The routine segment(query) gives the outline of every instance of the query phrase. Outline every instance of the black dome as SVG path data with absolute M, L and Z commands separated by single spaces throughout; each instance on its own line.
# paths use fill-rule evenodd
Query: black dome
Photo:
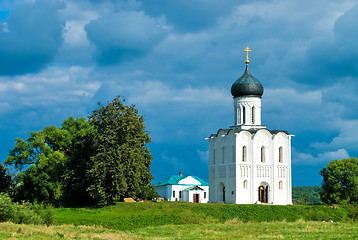
M 250 73 L 248 69 L 248 64 L 244 73 L 239 79 L 238 79 L 234 82 L 231 89 L 231 93 L 234 98 L 238 97 L 247 96 L 254 96 L 261 97 L 263 94 L 264 90 L 262 84 Z

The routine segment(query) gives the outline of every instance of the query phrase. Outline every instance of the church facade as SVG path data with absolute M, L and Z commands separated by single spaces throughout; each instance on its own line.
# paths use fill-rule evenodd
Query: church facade
M 209 145 L 209 183 L 210 189 L 209 198 L 209 202 L 219 202 L 239 204 L 268 204 L 283 205 L 292 204 L 291 161 L 291 139 L 292 135 L 283 130 L 268 130 L 265 126 L 261 124 L 261 99 L 264 90 L 262 85 L 249 71 L 248 67 L 249 63 L 248 54 L 246 56 L 246 68 L 244 74 L 232 84 L 231 93 L 234 100 L 234 125 L 228 128 L 219 130 L 216 134 L 212 134 L 208 139 Z M 248 47 L 244 51 L 250 51 Z

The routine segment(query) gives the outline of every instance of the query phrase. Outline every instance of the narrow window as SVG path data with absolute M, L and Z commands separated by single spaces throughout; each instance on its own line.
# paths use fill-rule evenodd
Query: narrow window
M 175 198 L 175 191 L 173 191 L 173 198 Z
M 235 152 L 235 148 L 236 147 L 232 146 L 232 162 L 235 163 L 235 159 L 236 157 L 235 154 L 236 156 Z
M 204 199 L 206 199 L 206 192 L 204 192 Z
M 246 151 L 246 146 L 243 146 L 242 151 L 242 161 L 245 162 L 247 161 L 246 156 L 247 156 Z
M 283 161 L 283 148 L 281 147 L 279 147 L 279 162 L 282 163 Z
M 234 191 L 230 192 L 233 194 L 231 195 L 234 195 Z
M 244 180 L 243 184 L 243 188 L 246 189 L 247 189 L 247 180 Z
M 255 109 L 255 107 L 252 107 L 251 119 L 251 123 L 254 124 L 255 114 L 254 115 Z
M 246 110 L 244 105 L 243 107 L 243 124 L 247 123 L 246 122 Z
M 225 153 L 225 149 L 226 148 L 222 147 L 222 162 L 223 164 L 225 162 L 225 158 L 224 153 Z
M 281 180 L 279 183 L 279 189 L 283 189 L 283 182 Z
M 215 166 L 215 148 L 213 151 L 213 163 Z
M 261 148 L 261 162 L 264 163 L 265 161 L 265 148 L 263 145 Z
M 182 198 L 182 191 L 179 191 L 179 198 Z

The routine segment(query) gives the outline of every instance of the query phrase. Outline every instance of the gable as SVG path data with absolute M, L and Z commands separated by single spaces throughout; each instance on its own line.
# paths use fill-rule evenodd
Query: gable
M 201 182 L 197 180 L 190 176 L 184 178 L 177 183 L 180 185 L 201 185 Z

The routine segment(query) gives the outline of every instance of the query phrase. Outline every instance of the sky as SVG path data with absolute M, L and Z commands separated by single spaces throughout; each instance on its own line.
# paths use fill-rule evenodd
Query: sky
M 97 108 L 97 102 L 109 102 L 118 95 L 124 95 L 127 103 L 135 105 L 143 116 L 152 141 L 148 146 L 153 156 L 151 170 L 156 184 L 172 174 L 196 175 L 208 181 L 208 143 L 205 139 L 222 128 L 227 128 L 234 123 L 233 99 L 230 92 L 231 86 L 244 72 L 246 56 L 245 47 L 250 47 L 250 72 L 265 86 L 262 101 L 262 122 L 269 129 L 286 130 L 295 136 L 292 140 L 292 186 L 320 186 L 322 179 L 318 172 L 332 160 L 358 156 L 358 64 L 358 0 L 352 1 L 305 0 L 299 1 L 273 0 L 260 1 L 212 0 L 141 0 L 0 0 L 0 158 L 4 161 L 14 145 L 16 137 L 27 138 L 31 131 L 38 131 L 49 125 L 59 126 L 69 116 L 86 117 Z

